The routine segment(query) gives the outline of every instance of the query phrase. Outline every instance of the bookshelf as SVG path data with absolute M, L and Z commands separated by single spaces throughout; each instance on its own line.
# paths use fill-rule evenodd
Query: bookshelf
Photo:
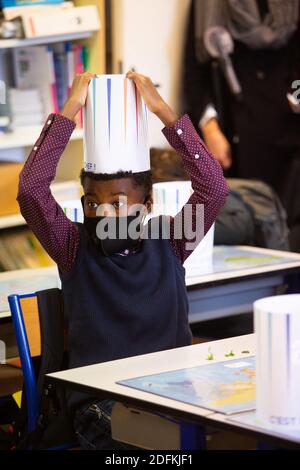
M 69 41 L 78 40 L 91 37 L 94 32 L 92 31 L 83 32 L 70 34 L 48 36 L 40 38 L 18 39 L 14 39 L 0 40 L 0 49 L 9 49 L 19 47 L 35 46 L 40 45 L 51 44 L 59 42 L 64 42 Z
M 10 49 L 28 46 L 37 46 L 51 44 L 59 42 L 74 41 L 87 47 L 89 52 L 88 57 L 88 70 L 94 73 L 105 73 L 105 0 L 74 0 L 74 6 L 82 6 L 93 5 L 97 7 L 99 15 L 101 27 L 98 31 L 86 31 L 75 34 L 55 35 L 55 36 L 30 39 L 14 40 L 0 40 L 0 50 Z M 62 183 L 75 181 L 79 181 L 79 174 L 82 167 L 83 149 L 83 143 L 82 141 L 83 133 L 82 129 L 76 129 L 73 133 L 70 141 L 59 163 L 54 183 Z M 41 126 L 27 126 L 16 129 L 12 132 L 5 134 L 0 134 L 0 151 L 17 148 L 21 147 L 25 149 L 25 156 L 29 154 L 30 149 L 39 136 Z M 20 213 L 6 215 L 0 215 L 0 238 L 3 231 L 17 229 L 27 224 Z M 6 196 L 0 186 L 0 199 L 5 200 Z M 17 182 L 16 180 L 15 194 L 17 194 Z
M 13 215 L 1 216 L 0 219 L 0 230 L 3 229 L 20 226 L 27 224 L 21 214 L 11 214 Z

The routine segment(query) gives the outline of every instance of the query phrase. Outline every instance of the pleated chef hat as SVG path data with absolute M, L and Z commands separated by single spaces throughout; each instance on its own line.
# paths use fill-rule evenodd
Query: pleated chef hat
M 150 170 L 150 155 L 148 143 L 148 112 L 145 104 L 132 80 L 127 79 L 125 75 L 99 75 L 92 79 L 89 86 L 87 100 L 83 115 L 84 139 L 84 169 L 91 172 L 112 174 L 121 171 L 143 172 Z

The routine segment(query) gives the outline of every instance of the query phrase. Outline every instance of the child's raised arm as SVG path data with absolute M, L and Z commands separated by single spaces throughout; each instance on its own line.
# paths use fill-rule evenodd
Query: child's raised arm
M 75 78 L 70 95 L 60 114 L 51 114 L 48 118 L 39 138 L 35 144 L 28 158 L 20 175 L 19 182 L 18 200 L 22 215 L 45 249 L 56 263 L 61 272 L 67 272 L 72 268 L 79 245 L 79 232 L 77 226 L 66 217 L 62 209 L 52 196 L 50 189 L 50 185 L 55 176 L 57 165 L 75 127 L 74 118 L 85 102 L 89 82 L 92 75 L 87 73 Z

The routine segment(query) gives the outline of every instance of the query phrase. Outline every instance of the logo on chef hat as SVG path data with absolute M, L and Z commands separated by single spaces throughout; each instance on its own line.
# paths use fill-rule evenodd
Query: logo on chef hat
M 96 173 L 106 173 L 111 174 L 121 171 L 141 172 L 150 170 L 150 154 L 148 142 L 148 110 L 136 87 L 135 83 L 124 75 L 99 75 L 91 80 L 88 91 L 87 101 L 84 110 L 83 122 L 84 128 L 84 170 Z

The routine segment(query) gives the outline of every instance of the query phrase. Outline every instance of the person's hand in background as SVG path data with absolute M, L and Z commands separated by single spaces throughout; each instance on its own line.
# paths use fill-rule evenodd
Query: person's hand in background
M 224 170 L 226 170 L 230 168 L 232 164 L 231 147 L 229 142 L 221 130 L 216 119 L 211 119 L 203 126 L 202 131 L 205 142 L 209 150 L 215 158 L 221 165 Z
M 300 99 L 297 99 L 295 95 L 296 94 L 287 93 L 287 97 L 290 108 L 294 114 L 300 114 Z M 299 94 L 299 92 L 295 93 L 298 94 Z M 300 81 L 299 79 L 299 83 L 300 85 Z
M 75 118 L 78 113 L 85 104 L 87 96 L 88 88 L 91 78 L 95 77 L 96 75 L 89 72 L 85 72 L 85 73 L 77 75 L 74 79 L 71 90 L 69 96 L 62 109 L 60 114 L 69 119 L 75 121 Z

